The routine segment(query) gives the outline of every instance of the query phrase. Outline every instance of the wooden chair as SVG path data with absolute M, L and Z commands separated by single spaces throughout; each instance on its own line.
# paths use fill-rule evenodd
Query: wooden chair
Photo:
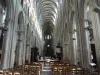
M 0 75 L 3 75 L 4 74 L 3 70 L 0 70 Z
M 22 75 L 18 72 L 14 72 L 14 75 Z

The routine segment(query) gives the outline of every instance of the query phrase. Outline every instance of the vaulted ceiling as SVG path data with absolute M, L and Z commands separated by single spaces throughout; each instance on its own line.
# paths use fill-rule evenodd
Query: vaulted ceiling
M 44 32 L 50 31 L 52 33 L 56 25 L 56 23 L 58 15 L 61 15 L 59 13 L 60 9 L 59 11 L 60 7 L 60 5 L 62 0 L 36 0 L 36 10 L 37 18 L 39 22 L 40 24 L 41 22 L 43 33 L 44 35 Z
M 33 4 L 36 6 L 35 8 L 37 16 L 37 20 L 41 26 L 42 32 L 42 36 L 45 37 L 47 35 L 52 35 L 54 31 L 57 26 L 56 23 L 57 25 L 58 16 L 62 15 L 61 14 L 60 12 L 61 12 L 60 8 L 61 9 L 62 0 L 34 0 L 37 2 Z M 48 50 L 48 48 L 47 46 L 50 45 L 49 49 L 50 48 L 49 52 L 50 50 L 51 52 L 45 54 L 50 55 L 52 55 L 53 46 L 53 42 L 52 38 L 53 40 L 53 36 L 51 39 L 45 40 L 44 49 L 45 51 L 45 49 Z

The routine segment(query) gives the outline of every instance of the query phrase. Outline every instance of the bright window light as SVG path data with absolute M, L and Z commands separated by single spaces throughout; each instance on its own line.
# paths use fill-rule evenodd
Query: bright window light
M 50 34 L 50 38 L 51 40 L 51 36 Z
M 90 63 L 91 66 L 95 66 L 97 64 L 93 63 Z
M 93 59 L 93 55 L 91 55 L 91 59 Z
M 50 45 L 47 45 L 47 47 L 50 47 Z
M 47 39 L 49 39 L 49 35 L 47 35 Z
M 89 10 L 89 6 L 87 6 L 86 12 L 90 11 Z

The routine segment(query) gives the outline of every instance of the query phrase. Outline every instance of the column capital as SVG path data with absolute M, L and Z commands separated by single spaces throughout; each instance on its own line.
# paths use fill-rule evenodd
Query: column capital
M 8 22 L 12 21 L 13 23 L 13 20 L 9 18 L 6 18 L 5 21 L 5 25 L 7 23 L 8 25 Z

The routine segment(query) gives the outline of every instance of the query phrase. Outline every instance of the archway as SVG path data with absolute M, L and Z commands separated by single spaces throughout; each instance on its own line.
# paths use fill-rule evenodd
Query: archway
M 21 57 L 20 59 L 21 55 L 20 57 L 21 52 L 20 49 L 21 51 L 23 37 L 23 30 L 24 32 L 23 25 L 24 23 L 23 12 L 20 12 L 18 16 L 18 20 L 17 31 L 17 39 L 15 53 L 15 63 L 13 64 L 18 65 L 19 65 L 21 61 Z
M 53 32 L 53 27 L 51 26 L 54 26 L 49 23 L 45 23 L 44 27 L 43 28 L 43 33 L 45 44 L 44 42 L 43 52 L 43 56 L 46 57 L 53 57 L 54 55 L 53 41 L 53 34 L 52 36 Z

